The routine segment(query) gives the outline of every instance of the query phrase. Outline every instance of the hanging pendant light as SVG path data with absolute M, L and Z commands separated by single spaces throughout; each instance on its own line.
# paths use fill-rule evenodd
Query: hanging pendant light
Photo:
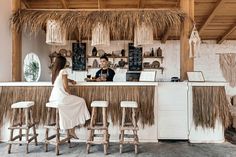
M 137 24 L 137 25 L 134 30 L 134 44 L 135 48 L 136 46 L 140 46 L 144 45 L 153 44 L 153 30 L 151 26 L 149 26 L 142 22 L 141 24 Z
M 58 21 L 54 20 L 50 20 L 48 21 L 47 22 L 46 39 L 46 43 L 50 45 L 66 45 L 66 30 L 62 28 L 60 23 Z
M 92 31 L 92 41 L 91 45 L 93 46 L 106 45 L 110 45 L 110 30 L 107 26 L 103 26 L 105 25 L 99 22 L 95 25 L 95 26 Z

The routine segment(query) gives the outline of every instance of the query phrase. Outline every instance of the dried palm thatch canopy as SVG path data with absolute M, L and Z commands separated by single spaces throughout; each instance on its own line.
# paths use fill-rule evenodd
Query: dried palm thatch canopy
M 102 23 L 106 27 L 110 28 L 110 35 L 115 39 L 126 39 L 133 40 L 133 32 L 136 25 L 143 23 L 149 27 L 151 27 L 155 36 L 163 33 L 169 28 L 173 27 L 179 30 L 181 22 L 185 19 L 185 15 L 182 11 L 175 9 L 153 9 L 131 10 L 74 10 L 25 10 L 21 10 L 12 15 L 11 20 L 11 24 L 16 26 L 17 30 L 30 30 L 31 33 L 36 33 L 40 30 L 46 27 L 46 22 L 49 20 L 57 20 L 61 22 L 63 28 L 65 28 L 69 33 L 73 33 L 73 31 L 78 30 L 80 38 L 91 38 L 91 31 L 98 23 Z

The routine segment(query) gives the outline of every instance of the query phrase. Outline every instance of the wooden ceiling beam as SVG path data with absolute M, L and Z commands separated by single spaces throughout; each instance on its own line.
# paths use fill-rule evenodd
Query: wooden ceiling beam
M 138 8 L 142 8 L 143 7 L 142 0 L 138 0 Z
M 20 1 L 24 4 L 25 8 L 30 8 L 30 6 L 28 2 L 26 1 L 28 0 L 22 0 Z
M 63 9 L 68 9 L 68 4 L 66 0 L 60 0 L 60 1 L 62 5 Z
M 229 35 L 233 33 L 236 29 L 236 24 L 234 24 L 229 30 L 225 32 L 225 33 L 217 42 L 217 44 L 221 44 L 224 40 L 226 40 Z
M 214 8 L 206 20 L 201 27 L 199 31 L 199 34 L 203 33 L 202 32 L 205 28 L 211 21 L 215 16 L 217 11 L 220 9 L 226 0 L 218 0 Z
M 106 7 L 104 1 L 105 0 L 98 0 L 98 9 L 105 9 Z

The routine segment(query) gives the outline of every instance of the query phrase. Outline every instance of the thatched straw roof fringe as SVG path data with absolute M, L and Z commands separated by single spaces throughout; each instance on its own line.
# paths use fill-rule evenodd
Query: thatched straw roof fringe
M 21 30 L 25 31 L 28 30 L 32 33 L 36 34 L 42 29 L 46 28 L 46 22 L 51 19 L 57 20 L 61 22 L 62 27 L 64 27 L 69 33 L 73 33 L 77 29 L 79 33 L 80 38 L 87 38 L 91 37 L 91 31 L 95 26 L 99 22 L 109 27 L 111 35 L 114 39 L 133 39 L 133 31 L 135 26 L 140 24 L 144 22 L 147 25 L 153 28 L 154 35 L 162 34 L 169 28 L 173 28 L 180 29 L 181 23 L 184 19 L 185 15 L 182 11 L 175 9 L 158 9 L 152 10 L 121 10 L 117 11 L 113 10 L 89 11 L 73 11 L 65 10 L 60 11 L 38 10 L 21 10 L 12 15 L 10 20 L 12 26 L 15 25 L 18 31 Z

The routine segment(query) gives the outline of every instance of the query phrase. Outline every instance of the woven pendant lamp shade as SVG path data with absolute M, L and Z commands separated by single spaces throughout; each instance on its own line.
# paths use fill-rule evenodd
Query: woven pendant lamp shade
M 97 23 L 93 29 L 92 32 L 92 41 L 91 45 L 93 46 L 106 45 L 110 45 L 110 31 L 109 27 L 103 26 L 105 25 L 101 23 Z
M 135 27 L 134 32 L 134 46 L 140 46 L 144 45 L 153 44 L 153 31 L 152 27 L 145 24 L 146 23 L 143 23 L 139 24 Z
M 61 27 L 60 23 L 55 20 L 49 20 L 48 22 L 47 20 L 47 24 L 46 39 L 46 43 L 50 45 L 66 45 L 66 30 Z

